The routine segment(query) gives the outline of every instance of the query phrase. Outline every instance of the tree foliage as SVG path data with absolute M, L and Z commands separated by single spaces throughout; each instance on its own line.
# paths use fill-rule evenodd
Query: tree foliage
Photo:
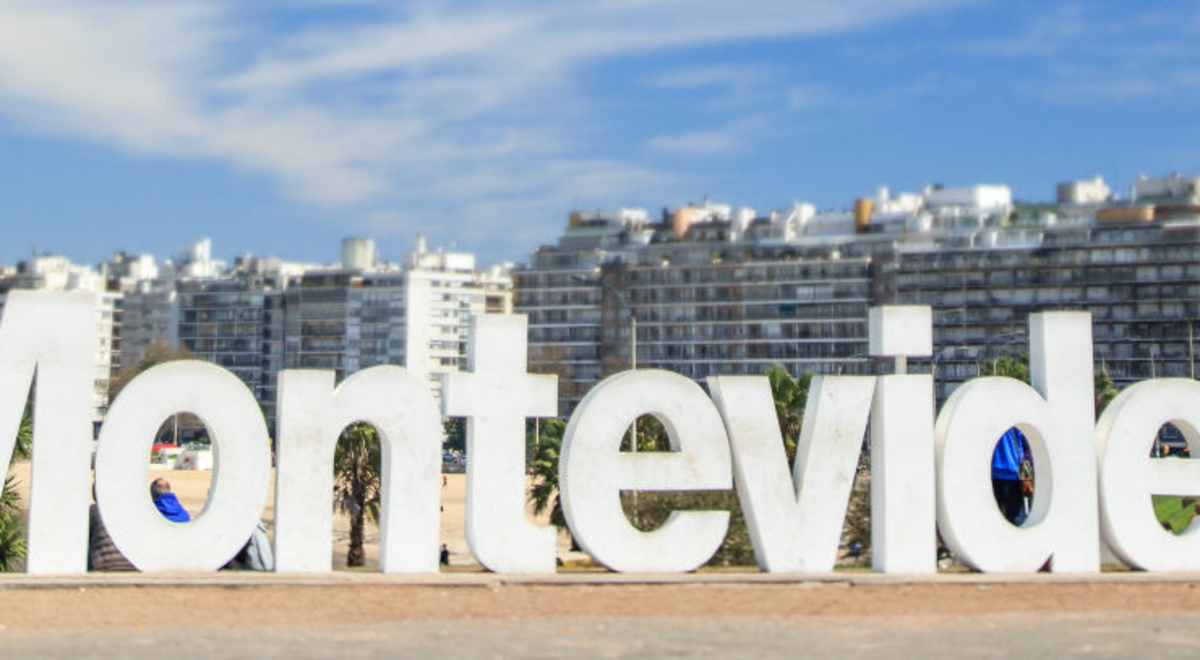
M 349 426 L 342 432 L 336 448 L 334 462 L 334 502 L 336 508 L 350 516 L 350 545 L 347 556 L 347 565 L 351 567 L 362 566 L 365 560 L 364 545 L 364 534 L 365 522 L 368 517 L 377 524 L 379 517 L 381 478 L 381 450 L 377 431 L 373 426 L 363 423 L 356 423 Z
M 1030 383 L 1030 373 L 1027 354 L 1019 357 L 1005 356 L 981 362 L 979 366 L 979 376 L 995 376 L 1013 378 L 1026 383 Z
M 803 374 L 798 378 L 794 378 L 780 364 L 772 364 L 764 372 L 770 383 L 776 414 L 789 462 L 795 458 L 796 442 L 800 432 L 809 389 L 812 378 L 811 374 Z
M 466 419 L 462 417 L 449 417 L 443 422 L 444 442 L 443 449 L 454 451 L 465 452 L 466 448 Z
M 1117 396 L 1118 392 L 1113 381 L 1108 374 L 1106 370 L 1102 369 L 1094 372 L 1094 399 L 1095 413 L 1098 418 L 1108 404 Z
M 565 425 L 561 419 L 542 419 L 539 423 L 537 437 L 530 461 L 531 474 L 533 483 L 528 497 L 537 516 L 549 510 L 551 524 L 560 529 L 566 529 L 566 523 L 561 504 L 558 487 L 558 468 Z
M 0 497 L 0 571 L 11 571 L 16 569 L 25 555 L 25 542 L 23 524 L 23 515 L 14 477 L 10 475 L 5 480 Z
M 32 449 L 32 423 L 31 408 L 27 405 L 22 416 L 13 450 L 13 459 L 18 460 L 29 459 Z

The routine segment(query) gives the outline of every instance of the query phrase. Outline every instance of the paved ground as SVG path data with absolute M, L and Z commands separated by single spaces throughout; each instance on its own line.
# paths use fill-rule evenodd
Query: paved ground
M 354 584 L 328 582 L 318 586 L 96 586 L 0 589 L 0 657 L 113 657 L 136 658 L 239 656 L 303 658 L 316 657 L 574 657 L 587 658 L 689 656 L 726 657 L 907 658 L 1012 657 L 1189 658 L 1200 656 L 1200 588 L 1193 581 L 1156 582 L 1143 577 L 1110 579 L 1097 583 L 1028 579 L 1016 582 L 948 581 L 926 584 L 851 581 L 799 582 L 707 581 L 699 583 L 627 584 L 524 584 L 478 574 L 464 577 L 460 586 L 396 584 L 367 575 Z
M 562 618 L 512 622 L 420 622 L 304 628 L 277 627 L 233 630 L 209 627 L 174 630 L 75 632 L 40 638 L 6 638 L 0 644 L 4 657 L 149 659 L 203 657 L 312 658 L 434 657 L 531 658 L 642 658 L 687 657 L 752 658 L 776 657 L 831 658 L 1132 658 L 1196 658 L 1198 651 L 1194 617 L 1134 617 L 1051 621 L 968 619 L 946 626 L 914 628 L 874 622 L 810 622 L 792 623 L 615 619 L 589 620 Z M 1193 630 L 1185 634 L 1160 632 L 1168 628 Z
M 637 658 L 670 656 L 856 658 L 1200 657 L 1200 575 L 1153 576 L 1126 572 L 1090 576 L 942 574 L 922 582 L 865 573 L 844 573 L 808 580 L 750 572 L 707 572 L 690 576 L 625 576 L 599 572 L 565 572 L 551 577 L 527 578 L 480 573 L 466 549 L 462 530 L 463 478 L 452 474 L 443 490 L 442 538 L 455 550 L 453 572 L 413 578 L 343 571 L 321 576 L 230 573 L 189 575 L 93 574 L 58 578 L 0 573 L 0 658 L 52 658 L 277 657 L 292 658 L 429 657 Z M 210 474 L 167 472 L 186 506 L 198 512 L 204 505 Z M 346 521 L 341 516 L 334 521 L 332 550 L 337 564 L 344 565 Z M 368 543 L 369 558 L 377 556 L 375 543 Z

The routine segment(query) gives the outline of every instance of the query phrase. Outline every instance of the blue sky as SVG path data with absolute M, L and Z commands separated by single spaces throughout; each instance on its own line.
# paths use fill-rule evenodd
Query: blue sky
M 119 250 L 168 256 L 185 243 L 209 235 L 219 256 L 254 253 L 308 261 L 334 261 L 343 235 L 374 235 L 385 258 L 400 259 L 420 231 L 435 245 L 475 251 L 482 261 L 523 260 L 537 245 L 553 242 L 571 209 L 637 205 L 656 210 L 704 198 L 767 209 L 807 200 L 822 208 L 844 207 L 881 185 L 908 191 L 926 184 L 1009 183 L 1020 200 L 1050 200 L 1055 182 L 1101 174 L 1123 192 L 1136 174 L 1200 173 L 1200 1 L 852 0 L 609 0 L 605 2 L 288 0 L 236 3 L 196 0 L 3 0 L 0 8 L 0 263 L 11 264 L 38 249 L 93 263 Z

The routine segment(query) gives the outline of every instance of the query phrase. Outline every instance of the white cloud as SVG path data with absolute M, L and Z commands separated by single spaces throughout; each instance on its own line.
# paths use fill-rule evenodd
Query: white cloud
M 1069 42 L 1086 34 L 1089 30 L 1082 6 L 1076 3 L 1068 3 L 1038 15 L 1023 25 L 1017 33 L 997 38 L 981 39 L 969 42 L 965 48 L 968 52 L 1009 57 L 1040 56 L 1062 52 Z
M 1157 96 L 1170 97 L 1182 103 L 1181 95 L 1193 93 L 1200 87 L 1196 84 L 1198 65 L 1193 26 L 1187 24 L 1176 9 L 1144 7 L 1134 4 L 1118 8 L 1073 2 L 1051 5 L 1020 23 L 1010 34 L 951 45 L 949 50 L 956 56 L 983 56 L 1011 65 L 1010 60 L 1022 62 L 1003 82 L 1032 97 L 1060 103 L 1082 103 L 1136 101 Z M 1001 83 L 1001 78 L 993 78 L 988 84 Z
M 664 89 L 702 89 L 724 87 L 738 87 L 761 84 L 772 79 L 774 72 L 769 71 L 767 67 L 759 66 L 721 64 L 723 65 L 693 66 L 673 69 L 643 78 L 643 85 Z
M 671 152 L 686 155 L 717 155 L 726 154 L 741 148 L 742 143 L 732 130 L 712 130 L 710 131 L 696 131 L 673 135 L 656 136 L 648 142 L 648 147 L 653 150 Z
M 794 110 L 805 110 L 828 105 L 834 102 L 836 96 L 823 85 L 815 84 L 798 84 L 790 87 L 787 92 L 787 105 Z
M 139 154 L 214 161 L 277 179 L 287 196 L 353 210 L 374 231 L 461 214 L 494 222 L 497 208 L 530 212 L 530 202 L 555 206 L 541 212 L 560 216 L 566 205 L 584 199 L 622 200 L 680 179 L 653 165 L 590 157 L 589 136 L 578 128 L 590 115 L 578 73 L 605 60 L 747 40 L 795 38 L 858 29 L 922 11 L 960 4 L 959 0 L 769 0 L 731 4 L 717 0 L 611 0 L 603 3 L 514 1 L 503 6 L 457 0 L 405 4 L 344 0 L 236 4 L 193 0 L 7 0 L 0 5 L 0 113 L 27 130 L 108 145 Z M 724 129 L 682 132 L 650 139 L 651 151 L 716 155 L 737 149 L 750 132 L 736 121 Z M 718 63 L 709 68 L 663 74 L 656 83 L 665 88 L 739 84 L 770 73 Z M 315 12 L 335 6 L 338 20 L 291 20 L 301 12 Z M 792 104 L 812 104 L 820 89 L 794 88 Z

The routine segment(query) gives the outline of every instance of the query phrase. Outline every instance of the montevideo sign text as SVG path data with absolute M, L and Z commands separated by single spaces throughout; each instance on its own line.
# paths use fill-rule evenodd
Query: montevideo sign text
M 1130 566 L 1159 572 L 1200 569 L 1200 533 L 1173 534 L 1160 528 L 1150 502 L 1152 494 L 1196 494 L 1200 489 L 1200 461 L 1148 458 L 1155 435 L 1166 422 L 1177 426 L 1194 448 L 1200 437 L 1200 383 L 1178 379 L 1149 380 L 1126 389 L 1094 420 L 1090 316 L 1082 311 L 1033 314 L 1028 327 L 1032 387 L 1008 378 L 978 378 L 959 387 L 936 415 L 931 375 L 827 376 L 813 379 L 793 467 L 788 465 L 765 377 L 708 377 L 708 392 L 686 377 L 659 370 L 624 371 L 601 382 L 581 401 L 566 429 L 559 469 L 563 508 L 572 535 L 595 560 L 618 572 L 679 572 L 693 570 L 712 557 L 728 531 L 726 511 L 677 511 L 653 532 L 635 529 L 621 509 L 620 491 L 737 490 L 760 568 L 773 572 L 831 572 L 863 439 L 870 434 L 872 545 L 875 571 L 926 575 L 936 571 L 936 532 L 956 555 L 978 571 L 1035 572 L 1048 560 L 1053 572 L 1098 572 L 1102 540 Z M 526 373 L 526 320 L 520 315 L 478 317 L 473 323 L 469 369 L 446 379 L 441 409 L 421 379 L 392 365 L 365 369 L 336 384 L 333 371 L 285 370 L 279 375 L 274 527 L 277 572 L 330 572 L 332 462 L 338 434 L 351 422 L 366 422 L 378 429 L 382 443 L 381 570 L 391 573 L 434 573 L 438 571 L 441 415 L 467 418 L 469 457 L 465 526 L 471 553 L 487 568 L 497 572 L 554 573 L 555 533 L 525 518 L 524 420 L 556 415 L 556 377 Z M 271 476 L 270 442 L 263 416 L 251 392 L 230 372 L 205 362 L 180 361 L 151 368 L 130 382 L 109 408 L 95 454 L 95 490 L 100 513 L 117 547 L 142 571 L 212 571 L 223 565 L 249 537 L 267 500 Z M 88 294 L 12 292 L 0 326 L 0 457 L 10 457 L 23 406 L 36 376 L 31 492 L 27 521 L 29 573 L 68 574 L 86 571 L 95 336 L 94 301 Z M 205 422 L 217 456 L 208 503 L 192 523 L 172 524 L 157 513 L 147 493 L 147 454 L 162 420 L 189 411 Z M 1024 431 L 1034 456 L 1036 493 L 1026 525 L 1015 527 L 1003 518 L 993 499 L 989 468 L 995 441 L 1013 425 Z M 871 354 L 901 358 L 931 354 L 929 308 L 888 306 L 871 310 Z M 620 452 L 621 438 L 637 416 L 657 416 L 670 436 L 672 452 Z

